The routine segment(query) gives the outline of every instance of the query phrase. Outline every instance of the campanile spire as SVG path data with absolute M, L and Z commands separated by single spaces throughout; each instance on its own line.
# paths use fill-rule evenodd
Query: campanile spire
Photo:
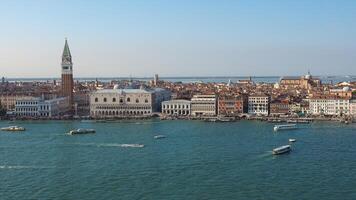
M 63 96 L 68 97 L 69 97 L 71 106 L 73 103 L 73 90 L 74 86 L 73 79 L 73 67 L 72 58 L 69 47 L 68 42 L 66 37 L 65 42 L 64 49 L 62 55 L 62 60 L 61 64 L 62 76 L 61 75 L 62 80 L 61 87 L 62 91 L 61 91 Z

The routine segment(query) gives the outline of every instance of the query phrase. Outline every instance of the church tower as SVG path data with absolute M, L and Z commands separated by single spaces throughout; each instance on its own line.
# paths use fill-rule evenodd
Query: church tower
M 70 101 L 70 104 L 73 105 L 73 90 L 74 86 L 73 77 L 73 71 L 72 66 L 73 66 L 71 53 L 70 52 L 68 44 L 67 39 L 65 39 L 65 44 L 62 56 L 62 64 L 61 62 L 62 71 L 61 80 L 62 78 L 61 87 L 62 91 L 61 91 L 63 96 L 68 97 L 69 97 Z

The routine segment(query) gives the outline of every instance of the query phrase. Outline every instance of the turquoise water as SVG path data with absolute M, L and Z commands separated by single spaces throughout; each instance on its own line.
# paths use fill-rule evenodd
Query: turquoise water
M 102 123 L 84 123 L 77 121 L 27 121 L 15 123 L 27 128 L 27 132 L 19 133 L 0 132 L 0 199 L 356 199 L 356 124 L 345 125 L 337 123 L 314 123 L 300 126 L 297 130 L 273 132 L 273 124 L 254 121 L 243 121 L 228 123 L 211 123 L 195 121 L 165 121 L 151 120 Z M 291 153 L 279 156 L 271 156 L 271 149 L 288 143 L 288 138 L 296 138 L 297 142 L 293 144 Z M 70 136 L 63 134 L 72 128 L 96 128 L 97 134 Z M 144 148 L 125 147 L 121 144 L 145 144 Z M 167 135 L 164 139 L 156 140 L 152 137 L 159 134 Z M 16 125 L 2 120 L 0 126 Z

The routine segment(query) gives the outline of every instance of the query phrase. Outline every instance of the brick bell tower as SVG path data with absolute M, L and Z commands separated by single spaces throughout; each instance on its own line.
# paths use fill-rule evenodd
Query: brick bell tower
M 61 83 L 61 92 L 64 97 L 69 97 L 70 103 L 72 106 L 73 104 L 73 90 L 74 86 L 73 77 L 73 71 L 72 66 L 73 66 L 71 53 L 70 52 L 68 44 L 67 39 L 65 39 L 65 44 L 62 56 L 62 60 L 61 67 L 62 71 L 61 78 L 62 82 Z

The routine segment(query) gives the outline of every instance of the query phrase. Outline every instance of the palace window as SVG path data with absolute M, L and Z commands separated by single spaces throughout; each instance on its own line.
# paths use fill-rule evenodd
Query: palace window
M 98 98 L 95 98 L 95 102 L 98 102 Z
M 106 102 L 107 102 L 107 98 L 104 98 L 103 101 Z
M 139 103 L 139 99 L 136 99 L 136 103 Z
M 114 98 L 113 97 L 112 102 L 116 102 L 116 98 Z
M 127 101 L 128 102 L 130 102 L 130 98 L 128 96 Z

